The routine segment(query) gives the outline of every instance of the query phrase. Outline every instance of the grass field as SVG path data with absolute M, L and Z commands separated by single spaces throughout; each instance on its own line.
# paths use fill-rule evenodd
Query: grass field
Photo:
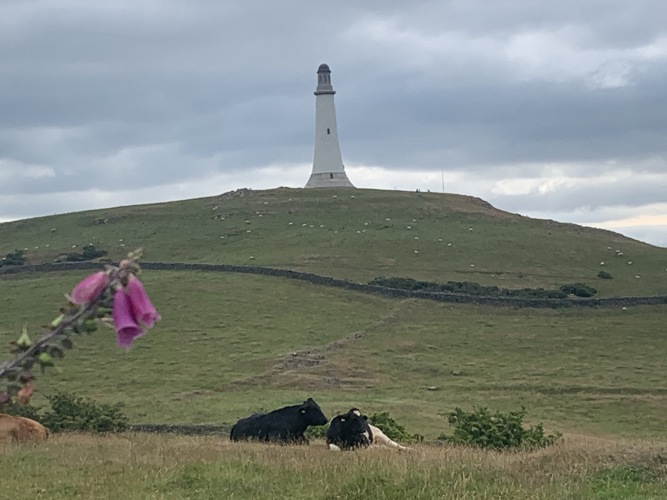
M 367 414 L 386 410 L 410 431 L 431 440 L 450 429 L 442 413 L 461 407 L 485 406 L 504 411 L 527 407 L 526 424 L 543 422 L 547 432 L 562 431 L 567 440 L 552 449 L 529 453 L 505 454 L 420 445 L 416 454 L 363 453 L 327 454 L 320 447 L 286 448 L 232 445 L 226 439 L 126 435 L 113 437 L 57 436 L 44 447 L 10 447 L 0 453 L 1 498 L 25 498 L 41 494 L 46 498 L 138 498 L 287 498 L 362 498 L 666 498 L 664 458 L 667 452 L 663 418 L 667 411 L 665 306 L 545 310 L 455 305 L 415 299 L 395 299 L 275 277 L 232 273 L 146 271 L 141 277 L 163 319 L 127 353 L 116 348 L 112 329 L 73 339 L 76 347 L 36 382 L 35 405 L 45 405 L 44 396 L 61 389 L 108 403 L 122 402 L 132 423 L 229 424 L 251 413 L 315 398 L 329 417 L 357 405 Z M 482 201 L 461 196 L 358 190 L 351 192 L 280 189 L 166 204 L 119 208 L 0 224 L 0 255 L 24 247 L 30 263 L 46 262 L 91 241 L 117 259 L 134 247 L 145 246 L 147 261 L 228 263 L 281 267 L 359 281 L 383 275 L 442 281 L 466 280 L 509 287 L 554 287 L 579 280 L 597 287 L 602 296 L 667 294 L 667 251 L 611 233 L 549 221 L 539 221 L 497 211 Z M 18 337 L 24 323 L 34 335 L 56 315 L 64 296 L 86 272 L 0 275 L 0 346 Z M 611 281 L 595 278 L 600 268 L 612 273 Z
M 18 500 L 32 498 L 67 499 L 211 499 L 231 498 L 254 499 L 432 499 L 555 500 L 588 498 L 614 500 L 666 498 L 667 484 L 664 461 L 665 442 L 610 440 L 569 434 L 561 445 L 533 452 L 499 453 L 460 448 L 417 445 L 412 452 L 398 453 L 377 448 L 354 453 L 335 453 L 327 451 L 322 442 L 313 442 L 309 447 L 288 447 L 231 443 L 227 439 L 137 435 L 131 434 L 105 437 L 74 435 L 57 436 L 41 447 L 27 445 L 8 448 L 0 455 L 2 482 L 0 498 Z
M 239 274 L 150 271 L 142 277 L 164 319 L 128 352 L 115 348 L 112 330 L 103 329 L 93 335 L 75 339 L 76 348 L 54 369 L 37 381 L 40 394 L 63 389 L 107 402 L 123 401 L 133 422 L 170 423 L 230 423 L 250 412 L 298 402 L 312 395 L 330 415 L 356 405 L 368 412 L 389 410 L 410 430 L 434 439 L 447 425 L 440 413 L 461 406 L 486 405 L 503 410 L 528 408 L 527 421 L 543 421 L 549 429 L 609 435 L 662 436 L 667 402 L 664 361 L 667 343 L 664 333 L 665 306 L 588 310 L 573 309 L 553 310 L 513 309 L 441 304 L 413 299 L 392 299 L 276 278 Z M 23 323 L 33 328 L 48 322 L 62 301 L 58 297 L 84 274 L 75 272 L 42 276 L 20 275 L 3 278 L 4 315 L 0 324 L 0 338 L 6 342 L 16 337 Z

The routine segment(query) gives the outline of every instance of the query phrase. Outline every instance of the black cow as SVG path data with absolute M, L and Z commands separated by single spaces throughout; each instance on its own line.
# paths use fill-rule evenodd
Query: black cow
M 362 447 L 368 447 L 375 444 L 380 444 L 403 450 L 409 449 L 392 440 L 387 436 L 378 428 L 368 423 L 366 416 L 361 414 L 360 410 L 356 408 L 351 408 L 346 414 L 338 415 L 332 419 L 327 434 L 326 442 L 329 449 L 338 451 L 345 450 L 349 450 Z
M 308 444 L 308 439 L 303 434 L 309 425 L 318 426 L 324 425 L 329 421 L 313 398 L 309 398 L 301 404 L 289 406 L 263 414 L 255 414 L 239 420 L 231 429 L 230 437 L 231 441 L 248 440 L 256 440 L 264 442 L 276 442 L 286 444 Z

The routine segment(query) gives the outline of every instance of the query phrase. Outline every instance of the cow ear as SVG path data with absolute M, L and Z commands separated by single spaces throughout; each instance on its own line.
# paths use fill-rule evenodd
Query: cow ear
M 363 415 L 362 417 L 364 421 L 367 421 L 368 418 L 367 415 Z

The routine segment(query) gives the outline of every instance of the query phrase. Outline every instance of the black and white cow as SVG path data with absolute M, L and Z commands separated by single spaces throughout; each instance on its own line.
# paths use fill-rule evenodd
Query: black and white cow
M 362 447 L 368 447 L 375 444 L 384 445 L 402 450 L 407 450 L 409 449 L 392 440 L 387 436 L 378 428 L 372 425 L 367 422 L 367 416 L 363 415 L 357 408 L 352 408 L 345 414 L 338 415 L 332 419 L 327 434 L 326 442 L 329 449 L 337 451 L 345 450 L 349 450 Z
M 329 448 L 333 450 L 347 450 L 362 447 L 366 447 L 370 446 L 373 440 L 373 435 L 365 415 L 361 415 L 359 411 L 353 408 L 345 414 L 336 415 L 330 422 L 326 437 L 326 442 Z
M 308 444 L 308 439 L 303 435 L 308 426 L 323 426 L 329 421 L 313 398 L 309 398 L 301 404 L 289 406 L 263 414 L 255 414 L 239 420 L 231 429 L 230 436 L 231 441 L 248 440 L 255 440 L 265 442 L 276 442 L 286 444 Z

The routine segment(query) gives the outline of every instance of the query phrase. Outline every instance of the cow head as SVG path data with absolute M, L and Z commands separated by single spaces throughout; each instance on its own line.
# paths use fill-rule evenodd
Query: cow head
M 319 406 L 312 398 L 308 398 L 306 401 L 305 400 L 299 409 L 300 413 L 308 425 L 319 426 L 324 425 L 328 422 L 328 418 L 324 414 Z

